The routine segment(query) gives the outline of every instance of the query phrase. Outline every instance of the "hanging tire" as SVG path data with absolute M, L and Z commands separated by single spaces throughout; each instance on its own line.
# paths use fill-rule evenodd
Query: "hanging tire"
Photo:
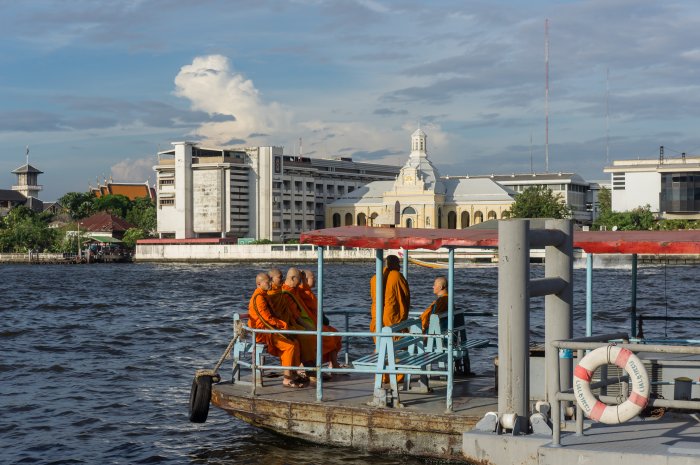
M 213 380 L 212 376 L 208 375 L 195 376 L 193 380 L 190 394 L 189 407 L 189 420 L 194 423 L 204 423 L 207 419 L 211 397 L 211 392 Z
M 650 391 L 650 385 L 647 372 L 640 359 L 629 350 L 615 346 L 598 347 L 586 355 L 579 363 L 574 370 L 573 387 L 576 400 L 586 416 L 595 421 L 607 424 L 617 424 L 626 422 L 639 414 L 647 404 Z M 590 388 L 590 384 L 594 372 L 598 367 L 613 363 L 627 372 L 632 391 L 628 399 L 619 405 L 607 405 L 601 402 L 595 397 Z

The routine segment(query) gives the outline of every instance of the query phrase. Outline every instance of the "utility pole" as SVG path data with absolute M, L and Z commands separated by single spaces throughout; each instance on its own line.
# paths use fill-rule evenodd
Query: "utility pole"
M 548 19 L 545 19 L 545 172 L 549 173 L 549 159 L 548 136 L 549 110 L 549 32 Z

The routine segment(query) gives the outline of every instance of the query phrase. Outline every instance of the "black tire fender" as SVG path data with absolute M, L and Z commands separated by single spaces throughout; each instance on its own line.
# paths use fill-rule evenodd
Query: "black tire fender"
M 210 405 L 213 377 L 209 375 L 194 376 L 191 389 L 189 404 L 189 420 L 194 423 L 203 423 L 207 420 Z

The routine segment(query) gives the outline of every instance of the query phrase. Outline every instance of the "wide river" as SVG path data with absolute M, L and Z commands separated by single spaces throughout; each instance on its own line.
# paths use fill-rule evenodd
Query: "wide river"
M 231 337 L 231 316 L 234 311 L 245 311 L 254 286 L 254 275 L 272 265 L 198 264 L 127 264 L 119 265 L 0 265 L 0 400 L 0 463 L 81 464 L 123 463 L 302 464 L 421 464 L 429 461 L 399 457 L 369 455 L 360 451 L 318 446 L 292 440 L 256 429 L 212 407 L 206 424 L 191 424 L 187 415 L 190 384 L 195 369 L 213 366 Z M 692 315 L 700 303 L 700 267 L 657 266 L 640 268 L 638 306 L 644 314 Z M 594 272 L 594 332 L 629 331 L 630 268 L 598 269 Z M 375 265 L 365 264 L 329 264 L 326 269 L 326 309 L 369 309 L 368 281 Z M 497 310 L 497 267 L 461 269 L 456 271 L 456 306 L 479 311 Z M 431 301 L 432 281 L 440 272 L 411 266 L 409 270 L 413 310 L 423 310 Z M 698 338 L 698 323 L 655 322 L 644 325 L 647 337 L 668 335 Z M 585 324 L 585 270 L 577 269 L 575 273 L 575 335 L 583 335 Z M 471 320 L 472 333 L 496 339 L 496 317 L 481 317 Z M 481 373 L 492 372 L 495 348 L 472 354 L 473 370 Z M 542 298 L 532 300 L 532 340 L 543 340 Z M 370 320 L 367 314 L 353 318 L 351 328 L 366 329 Z M 342 318 L 332 317 L 335 327 L 343 328 Z M 543 267 L 535 266 L 533 274 L 541 277 Z M 224 377 L 230 372 L 228 363 L 222 370 Z

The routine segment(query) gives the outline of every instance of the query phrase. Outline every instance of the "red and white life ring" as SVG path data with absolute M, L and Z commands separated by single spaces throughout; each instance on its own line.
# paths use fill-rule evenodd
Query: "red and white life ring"
M 625 422 L 638 415 L 647 404 L 650 390 L 650 385 L 647 372 L 640 359 L 629 350 L 612 345 L 604 347 L 600 347 L 587 354 L 579 363 L 574 370 L 573 387 L 576 400 L 586 416 L 595 421 L 607 424 L 617 424 Z M 618 405 L 609 406 L 598 400 L 591 391 L 590 384 L 594 372 L 599 366 L 612 363 L 625 370 L 629 377 L 629 382 L 632 388 L 632 392 L 626 401 Z

